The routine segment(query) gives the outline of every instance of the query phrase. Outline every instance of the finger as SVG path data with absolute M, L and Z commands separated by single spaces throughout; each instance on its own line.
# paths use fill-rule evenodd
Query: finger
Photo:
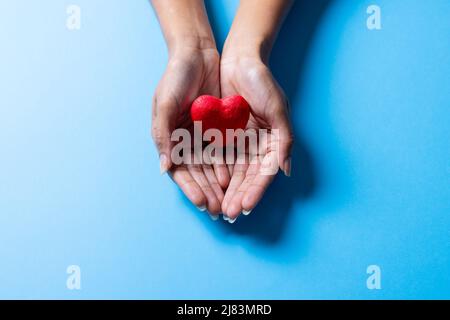
M 155 96 L 153 101 L 152 116 L 152 136 L 158 150 L 160 161 L 160 170 L 162 174 L 169 170 L 172 166 L 171 155 L 172 146 L 171 135 L 175 125 L 178 109 L 176 101 L 169 99 L 160 100 Z
M 272 142 L 276 144 L 271 148 L 275 149 L 275 147 L 278 151 L 279 166 L 286 176 L 290 176 L 292 163 L 291 153 L 294 140 L 294 136 L 287 112 L 287 107 L 283 107 L 281 108 L 276 108 L 281 111 L 279 111 L 274 114 L 271 125 L 272 129 L 277 129 L 278 132 L 275 134 L 275 138 Z
M 188 170 L 193 178 L 197 183 L 206 197 L 206 204 L 208 212 L 212 214 L 216 214 L 220 213 L 221 205 L 207 179 L 205 175 L 201 166 L 199 165 L 187 165 Z
M 265 192 L 268 187 L 273 180 L 276 174 L 276 170 L 265 170 L 267 162 L 276 161 L 277 154 L 273 152 L 266 155 L 263 160 L 262 164 L 258 166 L 258 169 L 254 177 L 250 183 L 247 187 L 244 195 L 243 195 L 241 204 L 244 213 L 248 214 L 257 204 L 261 199 Z
M 232 164 L 231 164 L 227 165 L 227 166 L 230 177 L 231 180 L 232 173 L 233 175 L 234 165 Z
M 224 197 L 224 193 L 219 183 L 214 170 L 212 166 L 210 165 L 204 164 L 203 167 L 203 171 L 211 187 L 220 203 L 221 203 Z
M 222 189 L 226 189 L 228 187 L 230 180 L 230 174 L 226 164 L 213 164 L 213 170 L 219 184 Z
M 237 190 L 242 183 L 242 182 L 245 178 L 245 174 L 247 170 L 248 166 L 247 162 L 244 164 L 234 164 L 233 175 L 231 176 L 231 180 L 227 190 L 226 190 L 224 198 L 222 204 L 222 212 L 226 215 L 228 216 L 228 206 L 230 205 L 234 195 Z
M 236 191 L 233 196 L 233 197 L 229 203 L 227 210 L 227 214 L 230 219 L 236 219 L 240 214 L 243 210 L 242 203 L 243 198 L 246 192 L 251 185 L 255 177 L 258 173 L 259 169 L 259 164 L 257 163 L 255 164 L 250 164 L 245 174 L 245 177 L 241 184 Z
M 189 200 L 198 208 L 202 211 L 206 210 L 206 198 L 203 192 L 200 187 L 193 178 L 185 166 L 176 166 L 171 168 L 169 174 L 172 179 L 180 188 Z

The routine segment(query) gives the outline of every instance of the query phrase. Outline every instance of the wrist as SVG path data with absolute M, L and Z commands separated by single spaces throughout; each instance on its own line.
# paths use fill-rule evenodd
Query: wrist
M 213 54 L 218 53 L 214 38 L 212 36 L 196 35 L 190 35 L 175 36 L 167 39 L 167 44 L 170 57 L 182 55 L 188 55 L 194 53 L 198 53 Z
M 242 56 L 248 58 L 258 58 L 267 64 L 270 56 L 271 50 L 282 22 L 292 2 L 291 0 L 241 0 L 240 4 L 224 47 L 223 55 L 230 56 Z
M 177 52 L 184 49 L 189 50 L 209 50 L 215 48 L 214 36 L 209 23 L 204 2 L 204 0 L 177 0 L 173 1 L 165 0 L 151 0 L 166 40 L 166 43 L 170 54 L 179 53 Z
M 225 42 L 222 54 L 222 60 L 228 60 L 250 59 L 259 60 L 267 65 L 269 59 L 272 46 L 270 41 L 264 37 L 256 36 L 252 37 L 247 35 L 241 36 L 235 36 L 231 35 Z

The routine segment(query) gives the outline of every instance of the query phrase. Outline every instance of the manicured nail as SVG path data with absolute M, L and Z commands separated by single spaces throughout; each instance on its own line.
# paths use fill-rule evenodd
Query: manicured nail
M 252 210 L 242 210 L 242 214 L 246 216 L 250 214 Z
M 286 176 L 289 177 L 291 176 L 291 164 L 292 160 L 290 156 L 289 158 L 287 158 L 284 162 L 283 166 L 283 170 Z
M 218 220 L 219 216 L 217 215 L 213 215 L 208 213 L 209 217 L 214 221 Z
M 203 212 L 206 211 L 206 205 L 201 205 L 203 206 L 197 206 L 197 209 Z
M 224 213 L 223 215 L 223 220 L 228 221 L 229 221 L 228 215 L 227 217 Z
M 230 219 L 227 221 L 231 224 L 232 224 L 238 219 L 236 218 L 232 219 Z
M 169 168 L 169 164 L 167 156 L 165 154 L 161 154 L 160 157 L 160 173 L 163 174 L 167 172 Z

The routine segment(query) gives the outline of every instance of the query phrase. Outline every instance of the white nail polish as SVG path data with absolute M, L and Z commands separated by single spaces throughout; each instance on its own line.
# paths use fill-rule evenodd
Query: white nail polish
M 227 217 L 224 213 L 223 215 L 223 220 L 228 221 L 229 221 L 228 215 Z
M 168 163 L 167 156 L 163 154 L 161 154 L 160 157 L 160 171 L 161 175 L 165 174 L 167 172 L 168 168 Z
M 219 216 L 217 215 L 208 214 L 210 218 L 214 221 L 218 220 Z
M 206 211 L 206 205 L 202 205 L 204 206 L 197 206 L 197 209 L 203 212 Z
M 236 218 L 234 219 L 230 219 L 227 221 L 231 224 L 232 224 L 238 219 Z
M 291 170 L 292 160 L 290 156 L 289 158 L 285 160 L 284 165 L 284 170 L 283 170 L 286 176 L 289 177 L 291 176 Z
M 242 214 L 246 216 L 248 215 L 253 211 L 251 210 L 247 210 L 249 211 L 245 210 L 242 210 Z

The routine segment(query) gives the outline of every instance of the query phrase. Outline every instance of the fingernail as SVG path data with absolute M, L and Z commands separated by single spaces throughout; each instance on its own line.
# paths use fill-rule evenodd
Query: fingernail
M 252 210 L 242 210 L 242 214 L 246 216 L 250 214 Z
M 235 219 L 230 219 L 227 221 L 231 224 L 233 224 L 236 220 L 238 218 L 233 218 Z
M 223 215 L 223 220 L 228 221 L 229 221 L 228 215 L 227 217 L 224 213 Z
M 160 157 L 160 171 L 161 175 L 166 173 L 168 171 L 169 167 L 168 159 L 166 155 L 165 154 L 161 154 Z
M 213 215 L 208 213 L 209 217 L 214 221 L 218 220 L 219 216 L 217 215 Z
M 283 170 L 286 176 L 289 177 L 291 176 L 291 164 L 292 160 L 290 156 L 289 158 L 287 158 L 284 162 L 283 166 Z
M 197 209 L 203 212 L 206 210 L 206 205 L 201 205 L 203 206 L 197 206 Z

